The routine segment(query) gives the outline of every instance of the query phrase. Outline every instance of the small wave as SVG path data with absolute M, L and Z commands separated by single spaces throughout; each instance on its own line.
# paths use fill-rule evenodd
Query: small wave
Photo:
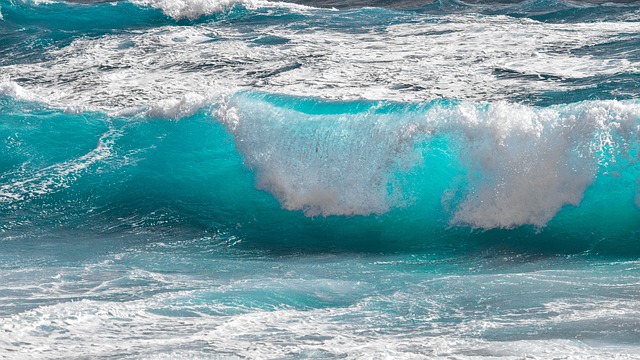
M 184 20 L 182 19 L 195 20 L 204 16 L 209 16 L 214 14 L 227 12 L 237 6 L 249 10 L 256 10 L 262 8 L 283 8 L 296 11 L 307 10 L 312 8 L 304 5 L 282 2 L 274 2 L 263 0 L 131 0 L 131 2 L 138 6 L 148 6 L 161 10 L 166 15 L 176 20 Z

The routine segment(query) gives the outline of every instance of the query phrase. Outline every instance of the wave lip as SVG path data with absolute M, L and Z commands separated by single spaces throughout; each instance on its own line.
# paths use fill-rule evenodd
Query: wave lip
M 382 214 L 394 208 L 407 206 L 413 201 L 408 194 L 420 194 L 422 186 L 435 180 L 429 178 L 429 169 L 422 169 L 423 178 L 412 184 L 406 182 L 406 173 L 433 165 L 425 162 L 425 153 L 440 152 L 436 161 L 455 158 L 454 163 L 465 176 L 457 181 L 449 175 L 436 181 L 449 183 L 450 188 L 441 198 L 446 207 L 453 209 L 452 224 L 484 229 L 512 228 L 524 225 L 543 227 L 565 206 L 580 206 L 586 190 L 603 171 L 614 171 L 619 167 L 636 177 L 633 155 L 638 152 L 640 133 L 640 105 L 634 101 L 590 101 L 576 104 L 539 108 L 502 102 L 486 103 L 439 101 L 416 105 L 375 102 L 328 102 L 241 92 L 218 110 L 218 117 L 234 137 L 236 146 L 250 168 L 255 169 L 258 188 L 270 192 L 286 210 L 300 210 L 309 216 Z
M 251 96 L 239 95 L 220 107 L 217 112 L 218 118 L 234 136 L 236 147 L 243 154 L 248 165 L 256 170 L 257 187 L 274 195 L 286 210 L 302 210 L 307 216 L 352 215 L 383 214 L 393 205 L 397 205 L 401 199 L 396 197 L 397 184 L 393 183 L 392 174 L 388 169 L 398 167 L 402 161 L 410 165 L 419 159 L 402 159 L 407 146 L 411 146 L 406 133 L 410 131 L 401 124 L 383 116 L 371 120 L 367 112 L 346 116 L 301 113 L 285 107 L 279 107 Z

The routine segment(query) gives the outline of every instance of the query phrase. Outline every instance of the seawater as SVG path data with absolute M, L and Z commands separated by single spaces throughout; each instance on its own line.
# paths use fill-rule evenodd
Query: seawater
M 300 1 L 292 3 L 257 0 L 137 0 L 113 2 L 0 1 L 0 358 L 192 358 L 327 359 L 334 358 L 465 359 L 640 358 L 640 15 L 640 3 L 536 0 L 519 2 L 405 1 Z

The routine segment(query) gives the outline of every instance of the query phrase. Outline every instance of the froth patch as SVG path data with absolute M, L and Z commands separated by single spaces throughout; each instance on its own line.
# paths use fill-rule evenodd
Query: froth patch
M 570 24 L 544 23 L 501 16 L 449 15 L 435 22 L 427 16 L 400 18 L 384 26 L 376 26 L 384 14 L 361 10 L 353 14 L 362 14 L 363 27 L 372 26 L 371 30 L 358 34 L 339 30 L 345 20 L 339 12 L 319 11 L 300 11 L 309 16 L 282 17 L 277 14 L 304 8 L 297 5 L 259 0 L 184 0 L 175 2 L 166 0 L 132 0 L 143 6 L 153 6 L 180 20 L 224 10 L 225 6 L 264 6 L 270 9 L 257 12 L 232 26 L 226 21 L 212 21 L 190 26 L 161 26 L 139 31 L 118 32 L 99 37 L 76 37 L 68 46 L 46 48 L 47 56 L 36 63 L 23 63 L 2 67 L 2 73 L 13 79 L 24 79 L 23 86 L 64 107 L 120 110 L 148 105 L 169 98 L 179 98 L 191 92 L 205 93 L 211 89 L 244 88 L 286 94 L 334 99 L 412 101 L 441 98 L 489 101 L 546 98 L 544 94 L 566 92 L 572 102 L 572 92 L 585 90 L 584 96 L 630 96 L 634 92 L 623 83 L 615 92 L 595 93 L 588 89 L 609 76 L 622 77 L 611 81 L 622 81 L 640 69 L 640 63 L 614 47 L 605 57 L 604 49 L 636 32 L 637 24 L 628 22 L 603 22 Z M 258 15 L 267 17 L 270 21 L 250 23 L 249 18 Z M 315 27 L 315 19 L 325 19 L 327 26 Z M 286 11 L 273 11 L 273 7 L 287 7 Z M 298 31 L 312 25 L 314 31 Z
M 597 171 L 595 164 L 588 156 L 581 156 L 588 144 L 580 139 L 588 129 L 575 129 L 580 126 L 575 118 L 563 118 L 562 114 L 550 109 L 536 111 L 532 108 L 504 103 L 499 103 L 483 109 L 472 108 L 459 114 L 459 124 L 469 124 L 468 131 L 463 131 L 461 159 L 471 174 L 471 189 L 457 210 L 452 221 L 486 229 L 493 228 L 507 228 L 527 224 L 543 226 L 565 205 L 578 206 L 582 200 L 584 191 L 592 182 Z
M 0 83 L 0 95 L 8 96 L 18 100 L 26 101 L 41 102 L 45 100 L 43 98 L 23 88 L 23 87 L 12 81 L 4 81 Z
M 309 9 L 306 6 L 293 4 L 275 2 L 271 2 L 263 0 L 132 0 L 133 3 L 139 6 L 150 6 L 154 8 L 162 10 L 164 14 L 177 20 L 185 19 L 194 20 L 201 17 L 219 13 L 227 12 L 235 6 L 239 6 L 249 10 L 255 10 L 261 8 L 275 8 L 304 9 Z
M 178 119 L 188 117 L 193 115 L 200 110 L 213 101 L 210 96 L 207 96 L 195 93 L 189 93 L 178 99 L 165 99 L 151 105 L 146 112 L 146 116 L 154 118 L 156 117 L 163 118 Z

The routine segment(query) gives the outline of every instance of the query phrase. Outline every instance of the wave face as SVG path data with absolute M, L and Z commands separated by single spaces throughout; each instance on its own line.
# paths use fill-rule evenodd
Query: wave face
M 303 234 L 331 223 L 338 235 L 343 227 L 361 226 L 364 230 L 377 221 L 407 228 L 412 245 L 431 246 L 431 234 L 458 239 L 461 229 L 520 231 L 546 239 L 563 230 L 583 239 L 582 248 L 611 235 L 634 239 L 638 231 L 640 198 L 638 160 L 640 105 L 637 101 L 593 101 L 543 108 L 505 103 L 479 103 L 445 100 L 411 104 L 380 101 L 337 102 L 242 91 L 176 122 L 155 117 L 116 118 L 100 113 L 71 115 L 34 104 L 25 116 L 22 103 L 5 97 L 6 124 L 1 135 L 6 138 L 0 198 L 7 218 L 20 209 L 45 207 L 31 215 L 3 225 L 7 231 L 46 222 L 94 223 L 93 214 L 131 212 L 132 218 L 121 223 L 120 216 L 99 220 L 100 227 L 133 227 L 149 214 L 166 211 L 168 204 L 182 204 L 167 215 L 181 226 L 220 227 L 225 231 L 239 224 L 251 223 L 258 213 L 267 216 L 260 223 L 303 222 Z M 58 203 L 73 205 L 47 210 L 43 209 Z M 260 232 L 248 231 L 247 237 L 261 237 Z M 209 209 L 199 209 L 206 204 L 216 204 Z M 290 237 L 302 236 L 295 231 Z
M 256 170 L 258 187 L 272 193 L 286 209 L 303 211 L 308 215 L 365 215 L 386 213 L 390 208 L 409 205 L 401 188 L 418 197 L 434 195 L 423 192 L 422 188 L 446 188 L 452 202 L 460 201 L 451 221 L 485 229 L 514 227 L 528 224 L 544 227 L 564 205 L 579 206 L 587 187 L 591 185 L 599 173 L 602 177 L 611 172 L 623 177 L 637 178 L 634 167 L 640 121 L 640 108 L 636 102 L 593 102 L 539 109 L 505 103 L 487 104 L 464 103 L 446 100 L 420 104 L 360 103 L 320 103 L 310 100 L 286 99 L 268 96 L 257 99 L 250 95 L 236 97 L 220 111 L 221 119 L 236 139 L 236 145 L 250 167 Z M 466 174 L 462 190 L 454 188 L 452 174 L 430 175 L 438 163 L 446 163 Z M 402 173 L 417 171 L 415 167 L 423 167 L 421 177 L 409 183 Z M 425 163 L 425 156 L 434 163 Z
M 285 359 L 312 358 L 476 359 L 481 358 L 639 358 L 640 192 L 640 2 L 634 1 L 299 0 L 294 3 L 259 0 L 180 0 L 80 1 L 0 0 L 0 347 L 0 358 L 234 358 Z

